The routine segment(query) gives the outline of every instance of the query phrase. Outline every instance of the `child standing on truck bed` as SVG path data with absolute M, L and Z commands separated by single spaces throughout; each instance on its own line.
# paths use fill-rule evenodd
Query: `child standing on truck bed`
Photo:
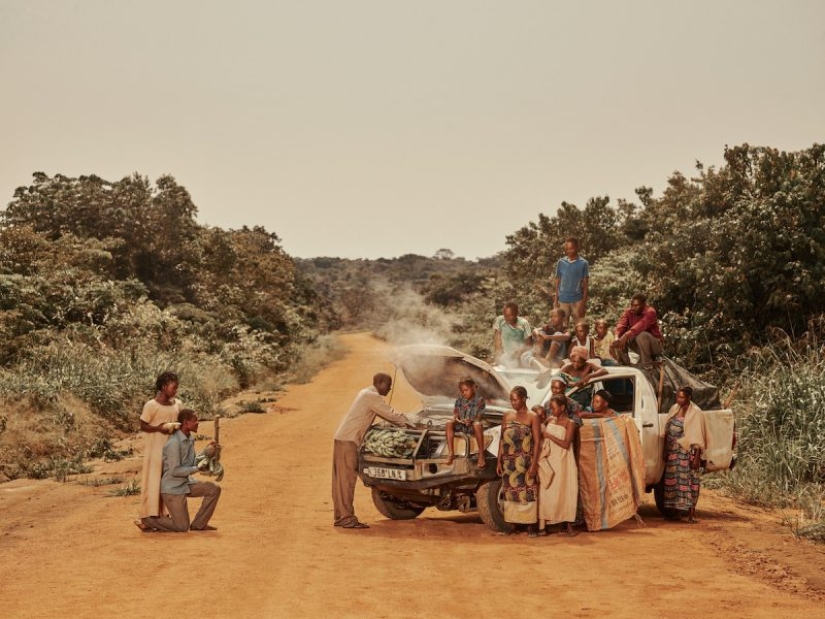
M 453 413 L 453 419 L 446 424 L 446 431 L 449 454 L 447 464 L 451 464 L 455 460 L 454 445 L 454 436 L 456 431 L 466 435 L 474 434 L 478 447 L 478 457 L 477 464 L 478 468 L 484 468 L 485 464 L 484 452 L 485 450 L 482 423 L 483 416 L 486 404 L 483 398 L 476 394 L 476 382 L 470 377 L 463 377 L 459 383 L 460 396 L 456 400 Z

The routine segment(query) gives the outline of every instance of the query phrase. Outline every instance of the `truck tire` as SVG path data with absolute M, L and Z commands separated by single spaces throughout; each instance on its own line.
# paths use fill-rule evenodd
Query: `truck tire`
M 384 516 L 390 519 L 397 520 L 401 520 L 414 519 L 424 511 L 424 507 L 413 505 L 403 501 L 395 501 L 388 495 L 382 496 L 381 492 L 374 488 L 371 491 L 373 503 L 378 511 Z
M 500 501 L 501 488 L 502 480 L 499 478 L 483 483 L 476 492 L 476 501 L 477 507 L 481 520 L 491 529 L 496 532 L 507 533 L 511 532 L 515 528 L 512 524 L 505 521 Z

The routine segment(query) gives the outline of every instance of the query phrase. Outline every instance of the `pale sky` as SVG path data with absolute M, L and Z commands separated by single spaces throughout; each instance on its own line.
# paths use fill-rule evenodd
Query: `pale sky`
M 72 176 L 95 174 L 113 182 L 136 172 L 153 180 L 168 173 L 189 190 L 199 210 L 199 223 L 227 228 L 261 225 L 278 234 L 286 251 L 296 257 L 390 258 L 409 253 L 429 255 L 444 247 L 467 259 L 490 256 L 505 248 L 505 236 L 567 201 L 583 207 L 590 196 L 635 199 L 634 187 L 651 185 L 658 196 L 674 169 L 692 175 L 695 161 L 720 166 L 725 145 L 752 144 L 797 151 L 825 141 L 825 0 L 757 0 L 583 2 L 450 0 L 242 1 L 0 0 L 0 206 L 9 203 L 16 187 L 30 184 L 33 171 Z

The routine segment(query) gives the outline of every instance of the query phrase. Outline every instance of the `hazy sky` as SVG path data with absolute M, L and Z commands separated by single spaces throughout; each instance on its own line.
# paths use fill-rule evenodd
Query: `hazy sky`
M 199 210 L 199 223 L 227 228 L 262 225 L 280 236 L 286 251 L 294 256 L 393 257 L 408 253 L 431 255 L 442 247 L 469 259 L 489 256 L 505 248 L 505 236 L 568 201 L 583 207 L 590 196 L 635 199 L 634 187 L 650 184 L 658 194 L 674 169 L 691 175 L 696 160 L 719 166 L 725 145 L 747 143 L 794 151 L 825 140 L 825 0 L 536 2 L 467 1 L 242 1 L 0 0 L 0 204 L 7 204 L 17 186 L 29 185 L 33 171 L 72 176 L 92 174 L 114 181 L 137 172 L 153 180 L 168 172 L 190 191 Z

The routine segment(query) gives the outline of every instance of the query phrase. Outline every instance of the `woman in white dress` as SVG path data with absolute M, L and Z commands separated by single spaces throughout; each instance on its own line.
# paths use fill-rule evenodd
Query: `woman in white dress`
M 140 426 L 144 434 L 144 455 L 141 484 L 140 520 L 134 522 L 142 531 L 152 530 L 143 520 L 149 517 L 156 517 L 162 515 L 163 508 L 160 494 L 163 460 L 163 449 L 169 437 L 175 430 L 166 428 L 165 423 L 176 422 L 179 411 L 182 407 L 181 403 L 176 397 L 179 382 L 178 377 L 174 372 L 163 372 L 156 380 L 156 396 L 144 405 L 140 418 Z
M 543 442 L 539 462 L 539 499 L 538 514 L 540 531 L 550 524 L 563 523 L 562 531 L 568 535 L 575 535 L 572 524 L 576 519 L 578 492 L 578 474 L 573 448 L 577 425 L 566 415 L 567 403 L 564 395 L 554 395 L 550 401 L 550 414 L 542 427 Z

